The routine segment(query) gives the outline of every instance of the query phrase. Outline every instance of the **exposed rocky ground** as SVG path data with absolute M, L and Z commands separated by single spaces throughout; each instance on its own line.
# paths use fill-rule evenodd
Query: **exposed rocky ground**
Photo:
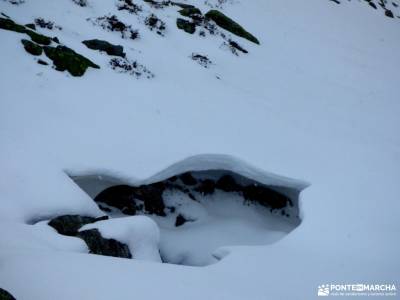
M 257 44 L 261 43 L 257 38 L 232 19 L 216 8 L 222 8 L 228 1 L 220 0 L 213 4 L 204 2 L 212 8 L 208 12 L 204 13 L 194 5 L 190 4 L 171 1 L 165 1 L 143 0 L 140 4 L 130 0 L 121 0 L 116 3 L 117 9 L 136 16 L 147 28 L 161 36 L 165 36 L 168 30 L 164 21 L 157 17 L 156 11 L 172 7 L 177 7 L 176 28 L 184 31 L 189 34 L 197 34 L 201 37 L 212 36 L 218 36 L 222 41 L 220 48 L 225 49 L 235 55 L 248 54 L 248 50 L 234 37 L 240 37 Z M 88 67 L 101 68 L 98 64 L 92 62 L 61 43 L 61 47 L 46 47 L 44 52 L 53 62 L 54 68 L 59 71 L 67 70 L 72 76 L 82 76 Z M 60 44 L 57 36 L 52 38 L 36 32 L 36 27 L 51 30 L 62 30 L 61 26 L 52 21 L 41 18 L 36 18 L 33 23 L 22 25 L 14 23 L 10 17 L 1 18 L 0 28 L 28 34 L 34 43 L 49 46 L 52 42 Z M 139 30 L 122 21 L 115 15 L 110 14 L 93 19 L 88 19 L 94 26 L 99 26 L 105 30 L 119 33 L 121 38 L 134 40 L 141 39 Z M 155 75 L 141 64 L 126 57 L 125 60 L 111 58 L 109 66 L 118 72 L 128 73 L 139 79 L 143 73 L 148 80 Z M 399 18 L 399 6 L 396 1 L 378 0 L 363 0 L 368 5 L 375 10 L 383 10 L 386 17 Z M 112 50 L 116 47 L 107 41 L 101 41 L 102 45 L 98 39 L 93 38 L 91 43 L 84 41 L 89 48 L 102 51 L 112 56 L 114 55 L 124 57 L 126 55 L 121 48 L 116 52 Z M 40 46 L 23 41 L 23 45 L 28 53 L 37 56 L 41 56 Z M 190 57 L 206 68 L 211 64 L 198 56 Z M 84 8 L 88 6 L 88 2 L 84 0 L 73 0 L 73 2 Z M 24 5 L 24 0 L 3 0 L 15 5 Z M 39 57 L 36 61 L 40 64 L 45 65 L 49 63 Z M 341 1 L 329 0 L 340 5 Z M 152 10 L 145 9 L 144 6 L 149 6 Z M 96 40 L 97 46 L 93 45 Z
M 165 216 L 168 212 L 176 210 L 176 207 L 166 207 L 163 198 L 163 192 L 170 190 L 179 190 L 195 201 L 204 196 L 213 194 L 217 189 L 229 193 L 233 193 L 240 194 L 247 203 L 258 203 L 272 210 L 278 210 L 281 215 L 288 217 L 298 217 L 297 215 L 291 216 L 285 209 L 290 208 L 294 206 L 293 201 L 287 196 L 271 188 L 255 182 L 243 184 L 236 178 L 230 174 L 221 175 L 216 178 L 199 178 L 196 173 L 187 172 L 183 174 L 169 178 L 163 181 L 137 187 L 125 185 L 119 185 L 111 187 L 98 194 L 94 199 L 99 205 L 101 209 L 107 211 L 102 204 L 117 208 L 124 214 L 133 215 L 140 211 L 161 216 Z
M 396 0 L 363 0 L 365 1 L 360 1 L 368 5 L 372 8 L 379 11 L 383 11 L 383 12 L 386 17 L 393 18 L 400 18 L 400 12 L 399 5 L 400 3 Z M 329 0 L 337 4 L 340 4 L 344 1 L 340 0 Z
M 221 48 L 229 49 L 235 55 L 249 53 L 232 36 L 241 37 L 259 45 L 258 39 L 246 31 L 243 27 L 220 11 L 213 9 L 204 14 L 194 5 L 169 1 L 143 1 L 145 4 L 137 4 L 130 0 L 121 0 L 116 3 L 117 9 L 136 16 L 143 25 L 160 36 L 166 36 L 168 29 L 164 21 L 157 17 L 156 11 L 172 7 L 178 9 L 176 19 L 176 28 L 191 34 L 197 34 L 203 38 L 207 35 L 218 35 L 222 41 Z M 67 70 L 72 76 L 83 76 L 88 67 L 100 69 L 101 67 L 60 42 L 57 37 L 50 37 L 36 32 L 37 28 L 52 30 L 62 30 L 61 26 L 52 21 L 41 18 L 36 18 L 33 23 L 24 25 L 16 24 L 9 16 L 0 19 L 0 28 L 28 34 L 34 42 L 41 45 L 23 42 L 26 51 L 32 55 L 40 57 L 44 49 L 45 55 L 52 60 L 54 68 L 59 71 Z M 138 78 L 143 74 L 149 79 L 155 75 L 141 64 L 128 58 L 121 47 L 108 42 L 94 38 L 82 42 L 91 49 L 102 51 L 111 56 L 120 56 L 126 59 L 111 59 L 109 65 L 118 72 L 128 73 Z M 110 13 L 93 19 L 88 17 L 87 21 L 107 31 L 117 32 L 121 39 L 140 40 L 140 34 L 139 30 L 120 20 L 117 16 Z M 196 55 L 193 59 L 205 67 L 210 64 Z M 88 1 L 78 1 L 72 1 L 83 8 L 88 7 Z M 8 1 L 12 4 L 23 5 L 25 1 Z M 44 60 L 38 57 L 37 62 L 43 65 L 49 64 Z M 151 10 L 142 8 L 145 5 L 150 6 Z M 55 47 L 50 46 L 53 42 L 60 45 Z M 226 1 L 221 1 L 219 7 Z M 42 49 L 42 45 L 49 46 Z

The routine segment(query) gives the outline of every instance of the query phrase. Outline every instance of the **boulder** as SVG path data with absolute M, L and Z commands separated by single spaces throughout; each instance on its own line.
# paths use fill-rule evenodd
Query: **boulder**
M 375 3 L 371 1 L 368 1 L 368 4 L 375 9 L 377 9 L 377 7 Z
M 125 258 L 132 258 L 131 252 L 128 246 L 114 239 L 107 239 L 102 237 L 100 233 L 97 229 L 89 229 L 91 230 L 86 230 L 79 232 L 77 236 L 84 240 L 88 247 L 90 251 L 89 253 L 94 254 L 109 256 Z
M 0 289 L 0 300 L 16 300 L 10 293 L 5 290 L 1 288 Z
M 106 52 L 108 55 L 112 55 L 116 56 L 125 57 L 125 53 L 123 51 L 123 46 L 118 45 L 114 45 L 106 41 L 97 39 L 93 39 L 91 40 L 86 40 L 82 42 L 84 44 L 89 48 L 93 50 L 97 50 Z
M 177 6 L 181 8 L 195 8 L 195 6 L 190 4 L 183 3 L 177 2 L 172 2 L 171 0 L 171 5 Z
M 2 29 L 16 32 L 20 33 L 24 33 L 28 30 L 25 26 L 17 24 L 13 21 L 11 19 L 5 18 L 0 18 L 0 29 Z
M 176 227 L 177 227 L 181 226 L 187 222 L 188 220 L 181 214 L 180 214 L 176 217 L 175 226 Z
M 33 41 L 39 44 L 44 45 L 50 45 L 52 40 L 51 38 L 35 32 L 30 30 L 27 30 L 25 33 L 29 35 L 32 40 Z
M 386 9 L 385 12 L 385 16 L 392 18 L 394 18 L 393 12 L 390 10 Z
M 226 192 L 239 192 L 243 190 L 242 186 L 237 183 L 236 182 L 234 178 L 230 175 L 224 175 L 219 179 L 218 179 L 216 183 L 215 188 L 222 190 Z
M 221 12 L 217 10 L 210 10 L 210 11 L 206 13 L 205 17 L 208 19 L 212 20 L 219 26 L 235 35 L 239 36 L 257 44 L 259 44 L 259 42 L 257 38 L 250 33 L 248 32 L 240 25 L 233 20 L 228 17 Z
M 37 44 L 28 40 L 24 39 L 21 40 L 21 41 L 23 45 L 25 50 L 29 53 L 35 56 L 40 56 L 43 52 L 43 48 Z
M 194 178 L 190 172 L 187 172 L 180 175 L 179 176 L 179 177 L 183 184 L 184 184 L 188 186 L 192 186 L 197 184 L 197 180 Z
M 252 184 L 244 187 L 243 191 L 243 195 L 246 200 L 253 201 L 257 202 L 266 207 L 274 209 L 280 209 L 286 207 L 290 203 L 290 199 L 286 196 L 271 189 L 265 186 L 261 185 Z
M 41 34 L 39 34 L 29 29 L 22 25 L 16 23 L 10 19 L 4 18 L 0 18 L 0 29 L 2 29 L 16 32 L 20 33 L 24 33 L 30 36 L 31 40 L 35 42 L 42 45 L 50 45 L 51 43 L 51 38 L 48 37 Z
M 99 69 L 100 67 L 85 57 L 77 53 L 73 50 L 65 46 L 60 46 L 60 45 L 56 47 L 46 46 L 45 45 L 44 49 L 46 56 L 52 60 L 55 66 L 57 71 L 63 71 L 67 70 L 72 76 L 83 76 L 89 66 L 93 68 Z
M 47 65 L 49 64 L 45 61 L 40 59 L 38 59 L 37 63 L 43 65 Z
M 92 223 L 99 221 L 108 219 L 107 216 L 96 218 L 86 216 L 74 215 L 64 215 L 55 218 L 50 221 L 48 225 L 54 228 L 60 234 L 70 236 L 75 236 L 78 232 L 81 227 L 87 224 Z
M 164 211 L 165 205 L 163 200 L 162 195 L 166 187 L 163 182 L 160 182 L 147 185 L 143 185 L 138 187 L 134 187 L 134 197 L 144 202 L 144 207 L 147 212 L 151 214 L 155 214 L 160 216 L 164 216 L 166 215 Z
M 178 18 L 176 23 L 178 28 L 185 31 L 186 32 L 190 34 L 193 34 L 195 32 L 196 28 L 196 27 L 195 23 L 179 18 Z
M 241 46 L 236 42 L 232 40 L 229 40 L 229 45 L 235 49 L 241 51 L 241 52 L 246 54 L 249 52 Z
M 209 179 L 205 179 L 207 180 L 202 180 L 199 185 L 195 190 L 203 195 L 207 195 L 212 194 L 215 192 L 216 185 L 214 181 Z
M 33 23 L 28 23 L 30 24 L 25 24 L 25 27 L 27 27 L 33 30 L 36 30 L 36 25 Z
M 113 186 L 104 190 L 95 197 L 93 201 L 100 203 L 104 203 L 112 207 L 118 208 L 126 214 L 131 215 L 136 215 L 136 210 L 135 195 L 134 193 L 135 189 L 128 185 L 116 185 L 118 186 Z

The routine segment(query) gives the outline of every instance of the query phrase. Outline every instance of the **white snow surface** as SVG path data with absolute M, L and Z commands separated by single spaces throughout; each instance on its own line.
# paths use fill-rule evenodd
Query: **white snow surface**
M 128 13 L 116 10 L 115 1 L 89 1 L 90 6 L 82 9 L 69 0 L 26 0 L 24 4 L 16 6 L 0 0 L 0 11 L 22 24 L 31 23 L 36 16 L 52 20 L 63 27 L 62 31 L 37 30 L 50 35 L 57 35 L 61 41 L 100 65 L 100 70 L 89 69 L 83 77 L 77 78 L 38 64 L 24 50 L 20 42 L 21 34 L 0 30 L 1 47 L 0 64 L 0 206 L 0 287 L 9 291 L 18 299 L 161 299 L 311 299 L 317 296 L 317 285 L 329 283 L 396 283 L 399 290 L 400 254 L 400 183 L 400 104 L 399 99 L 400 33 L 399 20 L 388 18 L 359 1 L 344 1 L 339 5 L 327 0 L 241 0 L 224 6 L 223 11 L 259 38 L 260 46 L 236 38 L 250 53 L 237 57 L 219 47 L 221 42 L 214 37 L 201 38 L 175 29 L 177 9 L 169 8 L 155 13 L 167 23 L 165 38 L 148 30 Z M 256 178 L 291 183 L 301 189 L 310 184 L 301 194 L 302 224 L 283 239 L 273 245 L 230 247 L 218 250 L 216 255 L 224 258 L 216 264 L 200 268 L 114 258 L 86 254 L 83 242 L 75 238 L 62 237 L 34 222 L 69 213 L 97 216 L 102 214 L 90 197 L 78 187 L 67 175 L 102 174 L 123 178 L 130 184 L 145 182 L 176 163 L 200 154 L 215 158 L 217 154 L 230 157 L 229 168 L 258 170 Z M 108 56 L 86 48 L 80 41 L 97 37 L 123 46 L 128 56 L 147 66 L 157 76 L 151 80 L 134 78 L 125 74 L 117 74 L 107 66 Z M 111 12 L 140 30 L 141 40 L 123 40 L 116 34 L 94 26 L 85 19 L 102 16 Z M 208 70 L 188 59 L 192 52 L 207 54 L 214 63 Z M 205 12 L 209 7 L 199 1 L 198 6 Z
M 83 226 L 80 231 L 92 229 L 98 229 L 103 238 L 114 239 L 128 246 L 134 259 L 153 261 L 157 262 L 161 262 L 159 251 L 159 245 L 160 234 L 158 226 L 151 218 L 144 216 L 133 216 L 127 217 L 101 221 Z
M 180 191 L 168 191 L 163 194 L 166 205 L 173 205 L 177 207 L 176 213 L 168 215 L 168 217 L 153 217 L 158 224 L 161 232 L 160 251 L 165 261 L 171 263 L 195 266 L 201 266 L 214 263 L 219 260 L 214 253 L 219 251 L 219 247 L 237 245 L 265 245 L 274 243 L 282 238 L 296 227 L 280 216 L 270 213 L 268 209 L 259 205 L 245 205 L 241 196 L 219 191 L 196 202 L 190 199 L 187 195 Z M 175 220 L 179 213 L 189 221 L 179 227 L 175 227 Z

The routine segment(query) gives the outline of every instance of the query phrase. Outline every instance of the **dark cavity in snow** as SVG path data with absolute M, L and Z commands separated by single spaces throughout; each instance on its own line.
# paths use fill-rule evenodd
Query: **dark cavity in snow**
M 121 218 L 133 215 L 146 215 L 154 220 L 159 226 L 161 235 L 159 249 L 163 262 L 195 266 L 202 266 L 214 263 L 221 258 L 216 251 L 219 247 L 241 245 L 266 245 L 271 244 L 279 240 L 289 233 L 300 224 L 298 199 L 301 189 L 297 189 L 287 186 L 269 186 L 231 171 L 223 170 L 207 170 L 203 171 L 189 171 L 154 182 L 134 186 L 115 178 L 100 175 L 70 176 L 74 181 L 96 202 L 101 210 L 111 218 Z

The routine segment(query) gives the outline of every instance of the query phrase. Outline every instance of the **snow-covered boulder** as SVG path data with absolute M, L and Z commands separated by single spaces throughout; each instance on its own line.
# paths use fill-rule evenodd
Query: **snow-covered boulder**
M 109 256 L 124 258 L 132 258 L 132 255 L 127 245 L 116 240 L 111 238 L 109 239 L 103 237 L 100 232 L 96 229 L 90 229 L 88 230 L 84 230 L 78 233 L 78 237 L 82 238 L 86 243 L 90 251 L 89 253 L 93 254 Z
M 80 234 L 91 229 L 97 229 L 103 238 L 116 240 L 127 245 L 134 259 L 147 260 L 152 261 L 161 262 L 158 245 L 160 236 L 159 229 L 156 223 L 148 217 L 144 216 L 133 216 L 131 217 L 117 218 L 86 225 L 81 229 Z

